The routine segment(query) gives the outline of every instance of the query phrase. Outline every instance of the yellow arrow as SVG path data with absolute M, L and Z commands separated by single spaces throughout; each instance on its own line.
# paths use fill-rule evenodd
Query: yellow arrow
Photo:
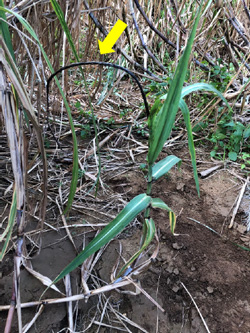
M 128 25 L 123 22 L 124 21 L 118 20 L 109 33 L 103 42 L 99 40 L 98 41 L 100 52 L 102 54 L 112 53 L 115 52 L 112 48 Z

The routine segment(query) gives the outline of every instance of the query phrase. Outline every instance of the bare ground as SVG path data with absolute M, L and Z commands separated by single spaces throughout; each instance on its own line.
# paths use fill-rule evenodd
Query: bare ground
M 238 178 L 232 174 L 232 168 L 223 168 L 205 179 L 200 179 L 201 195 L 197 196 L 188 154 L 183 149 L 171 152 L 184 160 L 180 170 L 173 169 L 168 176 L 154 184 L 152 196 L 161 198 L 178 214 L 176 231 L 178 235 L 174 236 L 170 233 L 167 213 L 155 209 L 153 215 L 158 231 L 160 243 L 160 250 L 157 258 L 146 272 L 139 277 L 141 287 L 165 309 L 164 313 L 155 306 L 143 293 L 132 295 L 128 292 L 135 288 L 123 288 L 127 293 L 110 292 L 90 298 L 87 303 L 82 300 L 77 303 L 78 312 L 75 331 L 97 332 L 99 327 L 99 332 L 119 332 L 118 327 L 125 329 L 125 323 L 131 332 L 157 332 L 184 333 L 207 332 L 190 295 L 192 296 L 208 327 L 211 332 L 250 333 L 250 279 L 249 252 L 237 247 L 234 243 L 248 247 L 249 239 L 241 222 L 241 210 L 236 217 L 235 228 L 228 230 L 228 216 L 242 185 Z M 49 231 L 44 234 L 41 252 L 32 261 L 33 269 L 53 279 L 75 256 L 75 251 L 63 229 L 55 231 Z M 43 312 L 29 332 L 58 332 L 67 326 L 67 313 L 65 304 L 58 305 L 46 305 Z M 145 192 L 145 181 L 143 173 L 138 167 L 107 181 L 113 192 L 119 192 L 130 199 L 137 194 Z M 119 244 L 116 240 L 106 249 L 97 263 L 89 283 L 91 289 L 110 281 L 110 273 L 118 258 Z M 1 264 L 0 293 L 0 305 L 9 305 L 11 294 L 13 265 L 12 261 L 13 253 L 9 252 Z M 23 269 L 21 273 L 22 302 L 38 300 L 44 289 L 40 282 Z M 123 255 L 127 260 L 138 248 L 142 228 L 137 224 L 125 231 L 120 239 L 123 249 Z M 80 250 L 83 236 L 88 241 L 94 236 L 94 232 L 82 232 L 78 229 L 72 232 L 76 245 Z M 199 170 L 209 168 L 212 164 L 207 161 L 203 151 L 198 152 Z M 111 318 L 115 310 L 134 322 L 113 323 Z M 71 278 L 74 293 L 80 293 L 78 268 Z M 26 323 L 33 318 L 37 307 L 23 310 L 23 322 Z M 0 332 L 3 332 L 7 313 L 3 310 L 0 314 Z M 57 292 L 50 291 L 46 294 L 47 298 L 59 297 Z M 55 216 L 51 216 L 47 221 L 58 227 Z M 221 237 L 197 222 L 202 223 L 216 231 L 222 233 Z M 17 317 L 13 323 L 13 332 L 17 332 Z M 137 162 L 144 162 L 144 155 L 138 155 Z M 59 289 L 64 290 L 63 284 L 59 282 Z M 34 222 L 31 217 L 31 230 Z M 88 327 L 94 317 L 94 322 Z M 111 320 L 113 328 L 109 327 Z M 136 327 L 135 323 L 142 328 Z

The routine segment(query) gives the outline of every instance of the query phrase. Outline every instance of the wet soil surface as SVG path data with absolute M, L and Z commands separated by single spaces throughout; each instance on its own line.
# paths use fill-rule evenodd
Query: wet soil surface
M 139 325 L 142 329 L 137 328 L 128 322 L 127 326 L 131 332 L 189 333 L 206 332 L 205 324 L 212 333 L 250 333 L 250 276 L 249 253 L 236 245 L 248 246 L 250 237 L 241 222 L 241 209 L 236 217 L 234 228 L 229 230 L 228 225 L 231 209 L 243 184 L 226 169 L 222 168 L 204 179 L 200 179 L 201 194 L 198 198 L 188 154 L 177 151 L 172 153 L 184 159 L 180 170 L 174 168 L 168 176 L 156 182 L 153 187 L 153 197 L 158 197 L 165 201 L 177 214 L 176 235 L 172 235 L 169 229 L 168 212 L 154 210 L 152 214 L 158 232 L 160 244 L 159 254 L 148 270 L 139 276 L 141 286 L 166 312 L 159 310 L 144 293 L 133 295 L 129 293 L 108 292 L 105 296 L 121 314 Z M 53 279 L 75 256 L 75 252 L 63 229 L 61 231 L 49 232 L 43 236 L 43 243 L 41 251 L 32 261 L 33 269 Z M 87 329 L 101 302 L 100 297 L 96 296 L 89 299 L 87 303 L 82 300 L 77 303 L 78 319 L 75 331 L 100 332 L 119 332 L 118 328 L 110 328 L 108 319 L 102 319 L 106 326 L 98 326 L 98 319 Z M 43 312 L 29 332 L 58 332 L 67 326 L 67 310 L 65 304 L 46 305 Z M 129 198 L 132 199 L 135 195 L 145 192 L 145 180 L 143 171 L 138 168 L 111 180 L 109 184 L 114 191 L 127 193 L 129 184 Z M 118 241 L 113 241 L 96 264 L 95 273 L 102 280 L 109 282 L 112 269 L 117 260 L 119 248 Z M 12 259 L 13 253 L 9 252 L 1 265 L 0 292 L 0 305 L 8 305 L 11 297 L 13 264 Z M 22 302 L 35 301 L 39 299 L 44 288 L 38 280 L 23 269 L 21 270 Z M 142 231 L 140 226 L 135 226 L 120 237 L 120 242 L 123 246 L 123 256 L 127 259 L 137 251 Z M 80 293 L 79 284 L 79 268 L 71 275 L 73 293 Z M 23 309 L 23 320 L 25 324 L 32 319 L 37 308 Z M 3 332 L 7 313 L 3 310 L 0 314 L 0 332 Z M 74 236 L 77 246 L 81 246 L 81 235 L 78 229 L 78 234 Z M 50 291 L 46 293 L 47 298 L 60 297 L 56 292 Z M 16 315 L 13 322 L 13 332 L 17 332 L 17 320 Z M 198 164 L 199 169 L 209 168 L 211 164 Z M 90 290 L 94 287 L 93 280 L 89 279 Z M 222 237 L 207 228 L 207 226 L 220 233 Z M 62 282 L 58 284 L 59 289 L 64 290 Z M 87 234 L 90 239 L 94 236 L 94 232 Z M 205 326 L 199 314 L 198 309 L 204 318 Z M 138 162 L 145 162 L 142 155 Z M 124 287 L 124 291 L 134 289 Z M 149 254 L 154 250 L 153 246 Z

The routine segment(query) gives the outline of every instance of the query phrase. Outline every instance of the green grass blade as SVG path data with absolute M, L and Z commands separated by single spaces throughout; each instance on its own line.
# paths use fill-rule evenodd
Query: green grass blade
M 151 128 L 150 138 L 149 143 L 148 162 L 151 166 L 155 162 L 164 144 L 168 138 L 171 132 L 179 106 L 179 102 L 181 95 L 183 85 L 187 71 L 189 58 L 191 53 L 193 43 L 200 16 L 202 5 L 201 3 L 186 47 L 184 52 L 179 62 L 172 82 L 169 89 L 167 97 L 162 107 L 159 112 L 155 118 Z
M 192 127 L 190 119 L 190 113 L 188 108 L 187 105 L 183 99 L 181 99 L 180 102 L 180 106 L 184 119 L 187 130 L 188 138 L 188 143 L 191 159 L 193 170 L 196 187 L 198 195 L 199 197 L 200 195 L 199 182 L 197 169 L 196 162 L 196 154 L 194 144 L 193 136 L 192 131 Z
M 206 83 L 196 83 L 185 87 L 183 87 L 181 95 L 182 98 L 191 93 L 195 91 L 204 90 L 213 92 L 225 102 L 230 111 L 233 111 L 226 99 L 219 90 L 216 89 L 213 85 Z
M 75 57 L 77 60 L 77 62 L 80 62 L 75 46 L 73 41 L 72 36 L 69 29 L 64 17 L 64 14 L 60 6 L 56 0 L 50 0 L 52 6 L 56 14 L 63 29 L 66 35 L 67 39 Z
M 181 162 L 181 159 L 173 155 L 170 155 L 155 164 L 152 169 L 152 180 L 156 180 L 167 173 L 174 165 L 179 164 L 180 166 Z
M 56 83 L 62 96 L 67 113 L 71 130 L 73 142 L 73 160 L 72 177 L 69 195 L 67 205 L 64 212 L 65 214 L 69 210 L 72 204 L 74 197 L 77 185 L 78 177 L 78 149 L 77 140 L 72 117 L 70 108 L 65 95 L 62 90 L 61 86 L 57 78 L 55 78 Z M 15 16 L 20 22 L 23 26 L 37 42 L 39 46 L 47 64 L 51 72 L 54 73 L 54 70 L 46 53 L 35 32 L 28 22 L 19 14 L 4 7 L 0 7 L 0 13 L 7 12 Z
M 183 98 L 189 94 L 194 92 L 197 91 L 202 90 L 214 92 L 215 94 L 223 100 L 231 112 L 233 110 L 225 98 L 220 91 L 216 89 L 213 85 L 206 83 L 195 83 L 182 88 L 181 97 L 182 98 Z M 161 96 L 160 99 L 163 100 L 167 98 L 167 94 Z
M 139 256 L 142 252 L 146 249 L 153 239 L 155 234 L 155 224 L 152 218 L 148 219 L 145 219 L 146 236 L 144 240 L 144 242 L 139 251 L 136 252 L 121 269 L 118 274 L 117 277 L 118 278 L 123 275 L 123 274 L 126 270 Z M 114 282 L 118 282 L 117 280 Z
M 213 2 L 213 0 L 209 0 L 207 3 L 203 13 L 203 15 L 204 17 L 206 13 L 209 8 Z
M 6 16 L 4 11 L 0 11 L 0 19 L 1 17 L 0 24 L 0 30 L 6 44 L 13 59 L 15 62 L 15 57 L 13 48 L 12 43 L 11 36 L 9 30 L 8 24 L 6 23 L 7 21 Z M 3 7 L 4 7 L 4 5 L 3 0 L 0 0 L 0 6 Z
M 9 214 L 8 225 L 3 235 L 2 234 L 0 238 L 0 242 L 2 241 L 6 234 L 7 234 L 5 242 L 2 249 L 0 253 L 0 260 L 1 262 L 3 258 L 9 243 L 11 237 L 12 231 L 14 224 L 16 215 L 17 207 L 16 194 L 16 190 L 14 189 L 12 201 Z
M 166 210 L 170 212 L 171 211 L 172 211 L 171 209 L 162 199 L 158 198 L 152 198 L 151 201 L 151 207 L 154 208 L 158 208 Z
M 151 197 L 144 194 L 140 194 L 131 200 L 123 210 L 119 213 L 117 217 L 104 228 L 85 248 L 61 273 L 60 273 L 53 282 L 54 284 L 72 271 L 84 262 L 89 256 L 93 254 L 112 239 L 126 227 L 138 214 L 148 207 L 151 201 Z

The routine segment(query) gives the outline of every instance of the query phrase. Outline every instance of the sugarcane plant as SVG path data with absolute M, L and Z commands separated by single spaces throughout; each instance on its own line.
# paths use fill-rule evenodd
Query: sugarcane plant
M 183 92 L 183 86 L 187 71 L 189 59 L 196 31 L 201 13 L 202 3 L 198 11 L 190 36 L 189 40 L 177 67 L 174 77 L 169 89 L 167 96 L 163 96 L 165 100 L 161 108 L 157 100 L 148 117 L 149 135 L 149 146 L 147 158 L 147 189 L 146 193 L 139 194 L 130 201 L 114 220 L 109 223 L 85 248 L 56 278 L 53 283 L 57 282 L 84 262 L 89 256 L 93 254 L 115 237 L 139 214 L 144 211 L 143 234 L 141 239 L 140 248 L 121 269 L 116 277 L 116 281 L 121 277 L 132 271 L 128 269 L 143 251 L 151 242 L 155 235 L 155 225 L 154 221 L 150 216 L 150 212 L 151 208 L 158 208 L 166 210 L 169 212 L 170 225 L 172 233 L 174 233 L 176 222 L 176 215 L 168 205 L 159 198 L 154 198 L 151 196 L 153 183 L 158 179 L 168 173 L 171 168 L 177 164 L 180 164 L 181 159 L 176 156 L 171 155 L 157 162 L 156 161 L 165 143 L 168 139 L 174 124 L 177 111 L 180 107 L 183 113 L 187 129 L 188 135 L 189 149 L 191 156 L 197 190 L 199 195 L 199 186 L 196 165 L 195 152 L 188 107 L 182 98 L 185 94 L 185 89 Z M 65 24 L 61 15 L 63 29 Z M 200 87 L 194 87 L 193 90 L 197 90 Z M 57 2 L 53 0 L 52 3 Z
M 220 92 L 210 84 L 202 83 L 197 83 L 183 87 L 188 67 L 189 60 L 197 28 L 201 14 L 203 4 L 201 1 L 187 45 L 179 62 L 167 95 L 161 97 L 155 101 L 148 118 L 149 136 L 149 146 L 147 158 L 147 189 L 146 193 L 140 194 L 133 198 L 118 215 L 115 219 L 108 224 L 60 274 L 56 278 L 53 282 L 55 283 L 61 279 L 85 261 L 89 256 L 93 254 L 115 237 L 139 214 L 144 211 L 143 234 L 141 239 L 140 248 L 126 263 L 118 273 L 114 282 L 118 281 L 125 275 L 131 273 L 131 266 L 142 252 L 151 242 L 155 235 L 155 224 L 153 220 L 150 216 L 150 209 L 157 208 L 169 211 L 170 228 L 172 233 L 174 233 L 176 222 L 176 215 L 168 205 L 159 198 L 152 198 L 152 186 L 156 180 L 168 173 L 173 166 L 181 163 L 181 159 L 176 156 L 171 155 L 157 162 L 156 161 L 165 143 L 168 139 L 170 135 L 175 122 L 176 115 L 179 108 L 181 109 L 187 130 L 188 138 L 188 144 L 193 168 L 194 178 L 198 195 L 200 195 L 195 151 L 189 109 L 183 98 L 188 94 L 198 90 L 207 90 L 213 92 L 219 96 L 226 104 L 230 108 L 226 100 Z M 51 0 L 55 9 L 57 6 L 58 15 L 63 28 L 67 35 L 70 35 L 66 24 L 62 16 L 55 0 Z M 165 101 L 161 107 L 161 100 Z

